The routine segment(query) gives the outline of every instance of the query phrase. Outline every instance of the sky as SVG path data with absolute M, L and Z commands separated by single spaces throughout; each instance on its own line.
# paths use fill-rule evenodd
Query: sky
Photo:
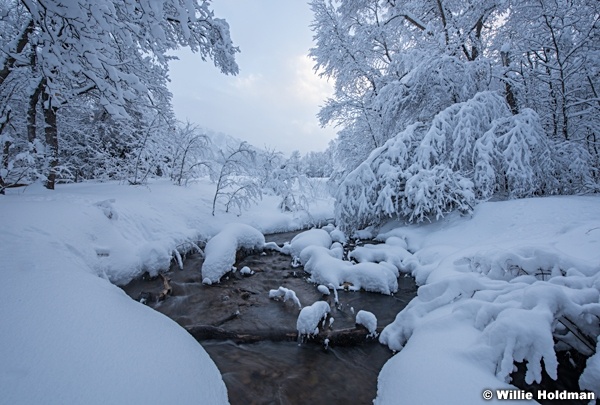
M 257 147 L 274 149 L 288 154 L 297 149 L 302 153 L 325 150 L 330 140 L 334 138 L 336 130 L 333 126 L 321 128 L 316 115 L 327 98 L 333 94 L 333 82 L 319 77 L 313 70 L 314 63 L 308 56 L 309 49 L 314 46 L 310 26 L 313 16 L 306 0 L 215 0 L 212 4 L 216 17 L 228 20 L 233 42 L 241 51 L 236 57 L 241 72 L 236 76 L 226 76 L 213 66 L 212 61 L 202 62 L 199 56 L 185 50 L 175 54 L 181 59 L 170 63 L 170 89 L 173 94 L 173 105 L 177 118 L 183 121 L 188 120 L 212 131 L 221 132 L 249 142 Z

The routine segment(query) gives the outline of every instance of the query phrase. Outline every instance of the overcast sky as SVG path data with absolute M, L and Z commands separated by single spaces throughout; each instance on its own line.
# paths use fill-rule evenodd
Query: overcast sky
M 216 16 L 228 20 L 233 41 L 242 51 L 236 55 L 241 72 L 236 76 L 228 76 L 221 74 L 211 61 L 202 62 L 198 55 L 187 52 L 178 53 L 180 60 L 171 63 L 170 72 L 174 109 L 179 120 L 189 120 L 211 130 L 222 132 L 247 141 L 256 146 L 274 148 L 287 154 L 294 150 L 303 152 L 324 150 L 335 135 L 335 127 L 321 128 L 315 115 L 325 100 L 333 92 L 331 83 L 319 78 L 313 71 L 314 62 L 307 57 L 308 51 L 313 45 L 311 28 L 312 14 L 306 0 L 215 0 L 212 4 Z

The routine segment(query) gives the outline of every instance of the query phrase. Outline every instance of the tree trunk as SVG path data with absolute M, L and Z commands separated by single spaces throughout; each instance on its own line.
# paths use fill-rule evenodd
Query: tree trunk
M 28 142 L 31 143 L 35 142 L 37 129 L 36 122 L 37 110 L 37 106 L 40 94 L 43 88 L 43 81 L 40 82 L 34 91 L 29 100 L 29 105 L 27 115 L 27 128 Z
M 519 113 L 519 109 L 517 103 L 516 97 L 515 96 L 509 79 L 507 73 L 505 73 L 505 97 L 508 104 L 510 108 L 512 113 L 515 115 Z M 501 56 L 504 67 L 508 68 L 510 65 L 510 57 L 508 52 L 501 51 Z
M 56 172 L 59 161 L 58 152 L 59 151 L 58 144 L 57 111 L 57 107 L 52 106 L 52 98 L 47 94 L 48 88 L 42 94 L 45 127 L 44 127 L 46 146 L 46 157 L 48 160 L 49 171 L 47 177 L 46 188 L 54 191 L 56 179 Z
M 22 31 L 16 44 L 16 48 L 14 51 L 15 54 L 20 54 L 23 50 L 27 44 L 29 40 L 29 34 L 33 32 L 34 27 L 34 23 L 32 19 L 31 19 Z M 0 70 L 0 83 L 1 85 L 8 76 L 16 61 L 16 59 L 13 54 L 9 54 Z

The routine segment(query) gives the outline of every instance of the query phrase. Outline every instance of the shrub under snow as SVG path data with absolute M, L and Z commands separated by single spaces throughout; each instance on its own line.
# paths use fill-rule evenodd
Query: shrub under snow
M 485 200 L 495 193 L 505 193 L 512 198 L 563 193 L 572 193 L 583 190 L 592 183 L 588 153 L 571 141 L 566 148 L 562 142 L 549 140 L 542 127 L 538 116 L 532 109 L 525 109 L 513 116 L 503 98 L 495 92 L 480 92 L 466 102 L 454 104 L 437 114 L 430 124 L 414 123 L 371 153 L 367 159 L 345 177 L 336 194 L 336 216 L 343 231 L 360 229 L 390 217 L 399 217 L 411 222 L 420 222 L 427 219 L 438 218 L 454 210 L 470 212 L 478 200 Z

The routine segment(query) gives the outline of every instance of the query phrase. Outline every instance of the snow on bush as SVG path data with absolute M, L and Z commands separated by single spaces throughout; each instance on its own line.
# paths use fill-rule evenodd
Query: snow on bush
M 296 304 L 300 310 L 302 306 L 296 294 L 293 290 L 280 286 L 277 290 L 273 289 L 269 291 L 269 298 L 273 299 L 274 298 L 282 298 L 284 303 L 289 300 Z
M 369 336 L 373 337 L 377 337 L 377 320 L 376 316 L 372 313 L 368 311 L 363 310 L 359 310 L 356 315 L 356 319 L 355 323 L 363 326 L 370 332 Z
M 219 282 L 221 277 L 231 270 L 236 260 L 236 253 L 240 248 L 249 249 L 262 249 L 265 243 L 264 235 L 259 231 L 252 227 L 245 224 L 236 223 L 225 226 L 219 233 L 209 240 L 205 248 L 205 259 L 202 265 L 202 269 L 203 283 L 208 284 Z
M 529 383 L 541 381 L 542 368 L 553 378 L 557 378 L 557 350 L 574 349 L 587 356 L 593 355 L 600 328 L 600 200 L 596 197 L 547 197 L 482 204 L 476 208 L 472 219 L 453 217 L 425 226 L 400 228 L 387 234 L 389 239 L 401 237 L 410 241 L 415 253 L 402 259 L 402 265 L 413 274 L 421 285 L 416 296 L 381 333 L 379 341 L 394 350 L 401 350 L 402 360 L 428 355 L 429 348 L 419 342 L 411 344 L 416 335 L 421 341 L 452 324 L 455 338 L 442 342 L 437 364 L 459 361 L 476 380 L 457 382 L 467 388 L 480 379 L 482 385 L 491 376 L 508 383 L 516 362 L 527 362 L 525 381 Z M 597 359 L 590 357 L 582 379 L 582 386 L 593 387 L 600 372 Z M 410 384 L 401 384 L 397 388 L 386 387 L 380 392 L 398 392 L 412 389 Z M 391 381 L 389 375 L 380 377 L 380 381 Z M 429 378 L 429 375 L 415 375 L 415 378 Z M 393 369 L 386 369 L 385 373 L 394 373 Z
M 297 328 L 299 336 L 308 335 L 315 335 L 319 333 L 318 325 L 320 321 L 326 319 L 326 318 L 330 311 L 330 307 L 328 303 L 324 301 L 318 301 L 309 306 L 302 308 L 297 320 Z
M 532 109 L 525 109 L 513 116 L 503 98 L 495 92 L 480 92 L 466 102 L 454 104 L 437 114 L 430 124 L 416 123 L 409 126 L 382 146 L 372 151 L 369 157 L 343 179 L 337 191 L 335 211 L 340 228 L 347 232 L 380 223 L 384 218 L 397 217 L 412 222 L 437 219 L 454 210 L 470 213 L 477 201 L 488 199 L 492 194 L 500 192 L 508 194 L 512 198 L 574 192 L 592 184 L 588 154 L 574 146 L 573 153 L 561 143 L 550 141 L 544 132 L 537 115 Z

